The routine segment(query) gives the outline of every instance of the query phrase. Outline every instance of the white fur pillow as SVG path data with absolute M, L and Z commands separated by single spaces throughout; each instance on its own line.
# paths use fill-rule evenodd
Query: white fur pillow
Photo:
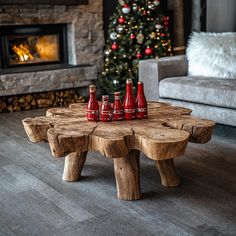
M 230 33 L 207 33 L 202 32 L 198 33 L 193 33 L 189 40 L 188 45 L 186 52 L 188 63 L 188 74 L 192 76 L 200 76 L 215 77 L 232 79 L 236 79 L 236 33 L 228 32 Z

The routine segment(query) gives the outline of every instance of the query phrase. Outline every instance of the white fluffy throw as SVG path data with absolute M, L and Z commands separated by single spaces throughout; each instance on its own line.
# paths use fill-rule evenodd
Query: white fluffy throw
M 228 32 L 230 33 L 193 33 L 189 40 L 187 49 L 186 53 L 189 65 L 188 74 L 192 76 L 199 76 L 216 77 L 223 78 L 236 79 L 236 33 Z

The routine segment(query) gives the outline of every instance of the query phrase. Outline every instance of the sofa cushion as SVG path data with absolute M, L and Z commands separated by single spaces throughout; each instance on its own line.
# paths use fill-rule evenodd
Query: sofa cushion
M 216 77 L 230 79 L 236 79 L 236 32 L 217 33 L 201 32 L 194 32 L 190 38 L 188 42 L 188 46 L 186 51 L 186 55 L 188 60 L 188 76 L 203 76 Z
M 223 80 L 218 78 L 202 77 L 193 77 L 188 76 L 184 77 L 177 77 L 167 78 L 163 80 L 159 83 L 159 93 L 161 98 L 169 98 L 199 103 L 217 106 L 221 107 L 236 108 L 236 80 L 228 79 Z

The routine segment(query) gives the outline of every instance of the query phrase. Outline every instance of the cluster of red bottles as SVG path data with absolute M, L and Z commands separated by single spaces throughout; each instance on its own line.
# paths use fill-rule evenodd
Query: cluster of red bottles
M 100 116 L 100 120 L 105 122 L 114 120 L 115 121 L 128 120 L 132 120 L 136 118 L 143 119 L 147 118 L 147 102 L 144 94 L 143 83 L 138 81 L 138 90 L 136 98 L 134 97 L 133 92 L 133 87 L 132 80 L 129 78 L 126 82 L 126 93 L 124 98 L 123 105 L 120 99 L 120 92 L 115 92 L 114 94 L 115 100 L 113 106 L 109 102 L 109 95 L 102 95 L 102 100 Z M 90 85 L 90 96 L 89 101 L 87 105 L 87 119 L 90 121 L 99 121 L 99 106 L 98 102 L 96 98 L 96 90 L 95 85 Z

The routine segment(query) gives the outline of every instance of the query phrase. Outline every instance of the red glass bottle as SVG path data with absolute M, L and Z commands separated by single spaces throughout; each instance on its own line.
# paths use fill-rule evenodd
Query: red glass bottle
M 114 100 L 113 115 L 113 120 L 115 121 L 119 121 L 124 119 L 124 113 L 123 106 L 120 99 L 120 92 L 115 92 L 114 94 L 115 102 Z
M 110 103 L 109 102 L 109 96 L 107 95 L 103 95 L 102 98 L 101 114 L 101 121 L 105 122 L 110 121 L 112 121 L 113 114 L 113 110 Z
M 90 85 L 89 88 L 89 100 L 87 106 L 87 117 L 88 121 L 98 121 L 99 117 L 99 105 L 96 98 L 96 86 L 94 85 Z
M 136 117 L 139 119 L 144 119 L 148 117 L 147 110 L 147 103 L 144 92 L 144 86 L 143 82 L 138 82 L 138 90 L 136 98 L 136 103 L 137 107 L 136 112 Z
M 124 114 L 125 120 L 130 120 L 135 119 L 136 111 L 135 99 L 133 95 L 133 90 L 132 86 L 133 86 L 131 78 L 126 81 L 126 92 L 123 104 L 124 104 Z

